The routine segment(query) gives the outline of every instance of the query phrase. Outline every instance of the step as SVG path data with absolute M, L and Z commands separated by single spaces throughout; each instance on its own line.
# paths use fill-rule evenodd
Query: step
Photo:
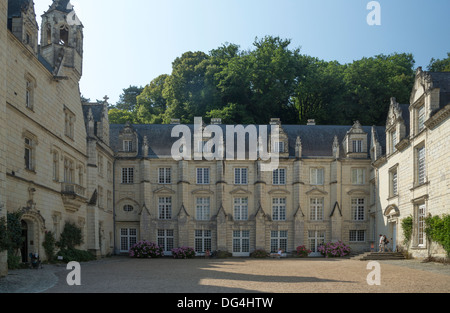
M 403 254 L 401 253 L 397 253 L 387 252 L 383 253 L 375 252 L 371 252 L 373 253 L 368 253 L 363 255 L 358 258 L 363 261 L 372 260 L 404 260 L 405 258 Z

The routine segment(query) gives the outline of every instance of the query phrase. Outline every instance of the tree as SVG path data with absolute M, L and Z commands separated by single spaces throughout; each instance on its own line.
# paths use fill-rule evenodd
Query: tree
M 163 74 L 159 76 L 152 81 L 144 88 L 142 92 L 137 98 L 137 102 L 136 111 L 137 119 L 139 123 L 146 124 L 146 123 L 150 124 L 161 123 L 163 122 L 164 114 L 167 109 L 167 102 L 163 95 L 163 92 L 168 75 Z
M 447 53 L 447 58 L 441 60 L 432 58 L 428 67 L 428 70 L 432 72 L 450 72 L 450 52 Z
M 134 123 L 135 123 L 136 119 L 136 114 L 135 112 L 131 112 L 127 110 L 121 110 L 113 108 L 109 110 L 108 115 L 110 124 L 126 124 L 127 122 Z
M 123 89 L 123 93 L 120 95 L 119 100 L 114 107 L 121 110 L 133 111 L 135 109 L 137 102 L 137 98 L 142 92 L 144 88 L 142 86 L 140 87 L 134 86 L 130 86 L 130 87 Z

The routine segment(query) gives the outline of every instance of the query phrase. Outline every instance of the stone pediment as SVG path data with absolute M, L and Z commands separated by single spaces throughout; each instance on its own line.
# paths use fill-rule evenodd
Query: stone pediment
M 214 193 L 214 192 L 208 189 L 195 189 L 197 190 L 193 190 L 191 193 L 195 195 L 213 195 Z
M 329 194 L 325 191 L 317 188 L 313 188 L 305 193 L 308 195 L 313 194 L 315 194 L 327 195 Z
M 246 195 L 251 195 L 252 193 L 250 191 L 243 188 L 236 188 L 231 191 L 230 190 L 230 194 L 235 195 L 241 195 L 239 194 Z
M 164 187 L 159 188 L 153 191 L 154 194 L 173 194 L 177 193 L 173 190 L 164 186 Z

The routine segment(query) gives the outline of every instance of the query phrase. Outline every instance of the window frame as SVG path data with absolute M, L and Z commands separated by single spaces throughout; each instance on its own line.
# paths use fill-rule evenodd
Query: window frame
M 158 220 L 171 220 L 172 218 L 172 197 L 158 197 Z
M 201 185 L 209 185 L 210 183 L 210 168 L 208 167 L 197 167 L 196 170 L 196 184 Z
M 287 173 L 286 168 L 279 168 L 274 170 L 273 169 L 272 180 L 272 184 L 276 186 L 283 186 L 287 184 Z
M 286 221 L 287 219 L 287 198 L 283 197 L 278 198 L 276 198 L 278 197 L 272 198 L 272 220 L 275 221 Z
M 195 203 L 196 211 L 196 220 L 199 221 L 209 221 L 211 217 L 211 198 L 209 197 L 196 197 L 196 205 Z
M 129 185 L 134 184 L 134 167 L 123 167 L 122 170 L 121 180 L 121 184 L 127 184 Z

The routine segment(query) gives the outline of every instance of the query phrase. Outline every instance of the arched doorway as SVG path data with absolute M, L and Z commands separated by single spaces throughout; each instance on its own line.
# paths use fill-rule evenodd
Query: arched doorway
M 394 251 L 398 250 L 397 249 L 397 241 L 398 223 L 398 219 L 400 215 L 400 211 L 396 205 L 391 205 L 386 208 L 384 212 L 384 216 L 387 218 L 389 234 L 386 234 L 391 243 L 391 247 L 390 248 Z
M 28 261 L 28 224 L 23 220 L 21 221 L 22 231 L 22 242 L 23 240 L 21 251 L 22 261 L 23 263 L 27 263 Z

